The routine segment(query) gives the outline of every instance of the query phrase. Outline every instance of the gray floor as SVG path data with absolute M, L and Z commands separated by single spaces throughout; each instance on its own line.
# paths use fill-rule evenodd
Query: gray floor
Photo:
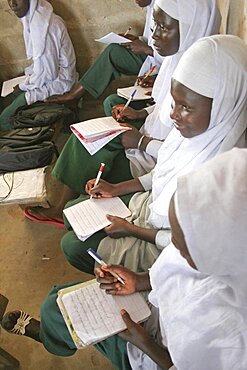
M 39 318 L 39 306 L 49 290 L 54 285 L 68 282 L 88 280 L 91 276 L 78 272 L 66 262 L 60 250 L 60 240 L 65 231 L 54 226 L 34 223 L 25 218 L 21 208 L 17 205 L 0 206 L 0 243 L 1 247 L 0 262 L 0 292 L 9 298 L 8 310 L 21 309 L 27 312 L 35 318 Z M 64 358 L 53 356 L 46 351 L 41 344 L 35 342 L 28 338 L 12 335 L 2 330 L 0 334 L 0 347 L 7 351 L 20 361 L 22 370 L 90 370 L 110 370 L 114 368 L 102 355 L 92 348 L 78 351 L 72 358 Z M 82 119 L 91 118 L 97 115 L 102 115 L 101 102 L 91 101 L 83 103 Z M 56 184 L 49 180 L 49 196 L 54 198 L 54 194 L 59 194 Z M 61 142 L 66 140 L 66 135 L 60 135 Z M 49 259 L 42 259 L 44 256 Z

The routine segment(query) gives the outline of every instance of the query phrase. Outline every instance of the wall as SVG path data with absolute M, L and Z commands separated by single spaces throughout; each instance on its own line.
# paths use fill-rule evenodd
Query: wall
M 120 32 L 124 32 L 131 25 L 134 33 L 139 34 L 142 32 L 142 27 L 145 16 L 145 11 L 137 6 L 133 0 L 62 0 L 50 0 L 56 13 L 62 16 L 66 23 L 75 48 L 77 59 L 77 69 L 80 75 L 84 72 L 100 52 L 104 46 L 95 42 L 93 40 L 111 31 Z M 22 27 L 20 22 L 10 10 L 8 5 L 7 0 L 0 0 L 0 74 L 1 80 L 10 78 L 22 73 L 24 67 L 27 65 L 22 37 Z M 230 33 L 236 34 L 243 38 L 247 44 L 247 21 L 246 17 L 247 9 L 247 0 L 218 0 L 220 9 L 223 15 L 223 30 L 226 29 Z M 229 7 L 229 15 L 225 16 L 228 12 Z

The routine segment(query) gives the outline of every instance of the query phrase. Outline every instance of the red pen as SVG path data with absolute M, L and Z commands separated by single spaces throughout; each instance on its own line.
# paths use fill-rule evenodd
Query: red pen
M 98 184 L 103 171 L 105 166 L 105 163 L 101 163 L 100 168 L 95 181 L 94 187 Z M 90 198 L 91 199 L 94 197 L 91 195 Z

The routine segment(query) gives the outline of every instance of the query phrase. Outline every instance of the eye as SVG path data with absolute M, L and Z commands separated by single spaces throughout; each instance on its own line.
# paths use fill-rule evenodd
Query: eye
M 189 111 L 190 111 L 190 107 L 188 105 L 184 105 L 182 106 L 184 110 Z

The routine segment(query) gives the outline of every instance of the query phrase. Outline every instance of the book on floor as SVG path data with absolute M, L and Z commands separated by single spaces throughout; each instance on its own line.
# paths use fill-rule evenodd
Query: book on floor
M 135 293 L 130 295 L 120 296 L 114 296 L 107 294 L 101 289 L 95 278 L 87 282 L 59 290 L 58 295 L 57 302 L 71 336 L 75 344 L 78 349 L 94 344 L 122 331 L 127 328 L 120 314 L 120 309 L 125 309 L 130 315 L 133 321 L 138 322 L 143 322 L 150 316 L 151 312 L 146 302 L 140 293 Z
M 152 87 L 142 87 L 138 85 L 135 85 L 137 86 L 133 86 L 124 88 L 118 88 L 117 91 L 117 95 L 124 98 L 128 100 L 135 89 L 136 89 L 136 92 L 134 98 L 133 96 L 133 101 L 143 100 L 147 100 L 151 98 L 152 91 Z
M 23 82 L 26 78 L 26 76 L 21 76 L 3 82 L 1 94 L 2 97 L 5 97 L 14 91 L 14 87 L 17 85 L 18 85 Z
M 97 118 L 73 124 L 70 127 L 72 131 L 76 136 L 88 152 L 92 155 L 94 154 L 103 147 L 114 138 L 124 132 L 131 129 L 129 127 L 125 127 L 120 125 L 113 117 L 103 117 L 101 118 Z
M 106 217 L 107 214 L 120 217 L 125 218 L 131 215 L 130 211 L 119 197 L 114 197 L 112 198 L 88 199 L 74 205 L 63 210 L 64 213 L 79 240 L 84 241 L 92 235 L 98 231 L 111 224 L 111 223 Z
M 131 41 L 127 38 L 123 36 L 117 34 L 113 32 L 111 32 L 106 35 L 98 39 L 95 39 L 95 41 L 107 44 L 116 43 L 116 44 L 120 44 L 128 42 L 130 42 Z

